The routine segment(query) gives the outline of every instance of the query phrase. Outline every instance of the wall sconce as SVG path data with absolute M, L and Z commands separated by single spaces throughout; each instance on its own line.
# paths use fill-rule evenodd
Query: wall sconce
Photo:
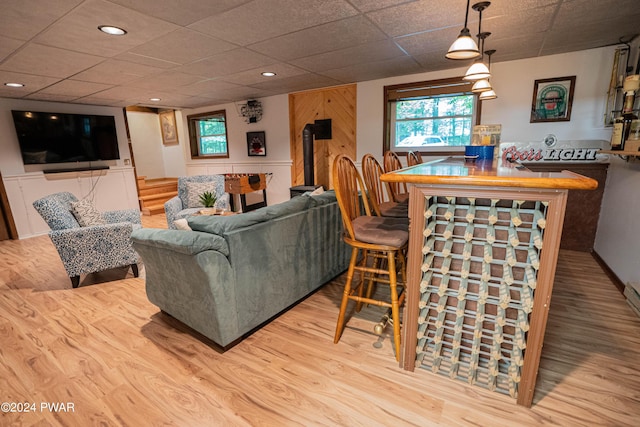
M 240 113 L 245 119 L 245 123 L 255 123 L 262 119 L 262 106 L 260 102 L 255 100 L 248 100 L 246 104 L 242 105 L 240 109 Z

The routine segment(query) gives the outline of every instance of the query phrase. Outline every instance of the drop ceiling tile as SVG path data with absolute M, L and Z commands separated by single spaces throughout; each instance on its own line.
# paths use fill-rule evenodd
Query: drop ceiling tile
M 36 92 L 25 97 L 25 99 L 28 99 L 42 101 L 65 102 L 70 102 L 74 101 L 78 98 L 77 96 L 58 94 L 52 94 L 40 92 Z
M 74 103 L 93 105 L 114 106 L 125 107 L 128 105 L 125 100 L 116 100 L 112 99 L 102 98 L 98 96 L 88 96 L 86 97 L 79 98 L 74 101 Z
M 193 0 L 109 0 L 113 3 L 116 3 L 134 10 L 183 26 L 185 26 L 209 16 L 218 14 L 248 2 L 250 0 L 217 0 L 213 1 Z
M 459 29 L 451 27 L 445 29 L 435 30 L 402 37 L 398 37 L 394 39 L 396 43 L 410 55 L 421 55 L 427 53 L 439 52 L 440 56 L 444 57 L 451 44 L 459 34 Z
M 20 47 L 23 43 L 22 41 L 6 37 L 0 36 L 0 61 L 1 61 Z
M 156 91 L 150 89 L 138 88 L 130 86 L 116 86 L 111 88 L 94 94 L 94 97 L 113 100 L 125 100 L 137 98 L 148 100 L 149 98 L 160 97 Z
M 156 68 L 161 69 L 168 69 L 175 68 L 181 65 L 181 64 L 150 57 L 129 52 L 125 52 L 112 58 L 113 59 L 137 64 Z
M 213 94 L 222 99 L 228 99 L 232 101 L 238 101 L 250 99 L 262 98 L 267 96 L 271 96 L 282 92 L 275 92 L 270 90 L 259 88 L 244 86 L 237 86 L 239 87 L 224 90 L 216 92 L 217 93 Z
M 346 67 L 363 63 L 379 61 L 407 55 L 392 40 L 382 40 L 340 50 L 320 54 L 294 60 L 291 61 L 293 64 L 310 71 L 316 72 Z
M 638 15 L 640 12 L 640 3 L 636 0 L 600 0 L 596 1 L 590 0 L 573 0 L 563 2 L 560 6 L 556 19 L 558 25 L 554 27 L 557 29 L 564 27 L 570 28 L 574 22 L 587 23 L 592 23 L 604 20 L 617 18 L 624 16 Z M 635 29 L 640 30 L 640 23 L 636 21 L 638 25 Z
M 190 26 L 191 28 L 243 46 L 318 25 L 356 15 L 358 12 L 347 2 L 343 0 L 256 0 L 231 10 L 202 20 Z
M 180 103 L 178 107 L 186 109 L 190 109 L 208 106 L 218 105 L 228 103 L 233 101 L 229 99 L 217 99 L 197 97 L 192 97 Z
M 52 25 L 34 39 L 39 43 L 71 50 L 98 55 L 105 57 L 111 57 L 154 39 L 178 28 L 175 24 L 164 21 L 103 0 L 88 0 Z M 96 28 L 101 25 L 113 25 L 125 29 L 128 33 L 122 36 L 113 36 L 105 34 Z
M 160 73 L 154 75 L 145 77 L 129 82 L 128 85 L 132 85 L 137 87 L 158 90 L 165 90 L 178 88 L 186 85 L 190 85 L 199 81 L 203 80 L 203 78 L 198 76 L 172 71 L 168 71 Z
M 239 85 L 215 79 L 211 79 L 185 86 L 176 89 L 176 93 L 186 95 L 206 97 L 211 97 L 213 98 L 218 97 L 217 93 L 223 90 L 234 89 L 239 87 Z
M 306 74 L 300 75 L 278 80 L 265 82 L 253 85 L 252 87 L 275 92 L 282 93 L 299 91 L 307 89 L 339 85 L 343 82 L 323 75 L 308 73 Z
M 359 11 L 364 12 L 368 12 L 402 4 L 410 2 L 415 0 L 350 0 L 351 4 L 353 4 Z
M 448 0 L 443 8 L 433 5 L 433 1 L 427 0 L 422 0 L 372 12 L 366 15 L 383 30 L 387 34 L 393 37 L 417 33 L 440 28 L 453 27 L 462 27 L 459 23 L 464 22 L 464 14 L 466 3 L 464 0 Z M 451 13 L 452 10 L 460 10 L 460 14 Z
M 60 79 L 52 77 L 16 73 L 4 71 L 0 71 L 0 96 L 12 98 L 20 98 L 28 95 L 41 89 L 56 83 Z M 8 82 L 23 83 L 25 86 L 18 88 L 14 88 L 3 85 Z
M 2 0 L 2 13 L 0 13 L 0 33 L 24 41 L 29 40 L 39 33 L 83 1 L 84 0 L 57 0 L 53 2 L 49 0 Z
M 342 82 L 346 83 L 366 81 L 400 75 L 404 75 L 418 73 L 425 70 L 412 58 L 406 56 L 401 58 L 397 58 L 371 63 L 364 63 L 338 69 L 324 71 L 321 74 Z
M 233 44 L 211 37 L 186 28 L 181 28 L 177 30 L 146 43 L 131 50 L 130 53 L 180 64 L 184 64 L 194 61 L 236 48 Z
M 386 39 L 385 35 L 379 29 L 363 16 L 356 16 L 351 18 L 344 19 L 275 38 L 249 46 L 249 48 L 266 55 L 286 61 L 355 46 L 374 41 Z
M 1 70 L 46 76 L 64 78 L 72 75 L 91 67 L 105 59 L 100 57 L 32 43 L 30 43 L 10 57 L 5 62 L 0 65 Z
M 471 65 L 472 61 L 455 61 L 447 59 L 443 54 L 447 51 L 437 50 L 438 51 L 429 52 L 412 56 L 420 65 L 424 71 L 436 71 L 455 68 L 462 67 L 461 75 L 464 75 L 467 68 Z
M 210 77 L 216 77 L 228 75 L 259 67 L 273 64 L 277 61 L 268 57 L 244 48 L 239 48 L 234 50 L 215 55 L 200 61 L 188 64 L 176 70 L 186 73 Z
M 516 11 L 507 15 L 501 15 L 485 19 L 483 16 L 482 31 L 490 32 L 491 34 L 485 41 L 485 48 L 496 38 L 503 38 L 516 36 L 524 34 L 534 34 L 548 31 L 552 25 L 557 7 L 554 5 L 522 11 Z
M 259 83 L 290 77 L 307 73 L 305 70 L 288 64 L 280 63 L 258 68 L 234 74 L 224 78 L 225 81 L 241 85 L 253 85 Z M 265 71 L 275 72 L 277 75 L 270 77 L 264 77 L 261 73 Z
M 73 80 L 63 80 L 42 90 L 38 93 L 42 94 L 61 95 L 67 95 L 76 98 L 92 95 L 94 93 L 108 89 L 113 86 L 104 84 L 81 81 Z
M 74 79 L 98 83 L 117 85 L 124 84 L 142 77 L 161 72 L 163 70 L 153 67 L 112 59 L 103 62 L 74 76 Z

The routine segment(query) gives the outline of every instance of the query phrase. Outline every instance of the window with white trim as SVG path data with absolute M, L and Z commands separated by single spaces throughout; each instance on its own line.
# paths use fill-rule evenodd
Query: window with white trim
M 389 86 L 385 86 L 385 128 L 384 149 L 399 152 L 405 152 L 410 150 L 424 152 L 440 152 L 463 151 L 465 145 L 469 145 L 473 126 L 479 123 L 479 103 L 477 95 L 471 92 L 472 83 L 463 81 L 461 77 L 431 81 Z

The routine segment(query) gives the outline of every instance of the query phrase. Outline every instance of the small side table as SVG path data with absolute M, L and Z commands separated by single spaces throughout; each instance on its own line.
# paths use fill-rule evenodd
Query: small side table
M 248 212 L 262 207 L 267 206 L 266 183 L 266 177 L 264 173 L 254 174 L 247 173 L 249 174 L 225 174 L 225 191 L 231 195 L 230 202 L 232 212 L 235 210 L 234 203 L 234 196 L 239 195 L 241 204 L 242 212 Z M 263 200 L 260 202 L 247 205 L 246 200 L 246 194 L 262 190 L 263 194 Z

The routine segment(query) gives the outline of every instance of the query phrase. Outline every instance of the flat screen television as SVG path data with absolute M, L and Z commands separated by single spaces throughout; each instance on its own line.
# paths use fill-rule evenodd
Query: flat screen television
M 12 110 L 13 119 L 24 164 L 37 164 L 83 162 L 120 159 L 114 116 L 109 116 L 82 114 L 56 113 Z

